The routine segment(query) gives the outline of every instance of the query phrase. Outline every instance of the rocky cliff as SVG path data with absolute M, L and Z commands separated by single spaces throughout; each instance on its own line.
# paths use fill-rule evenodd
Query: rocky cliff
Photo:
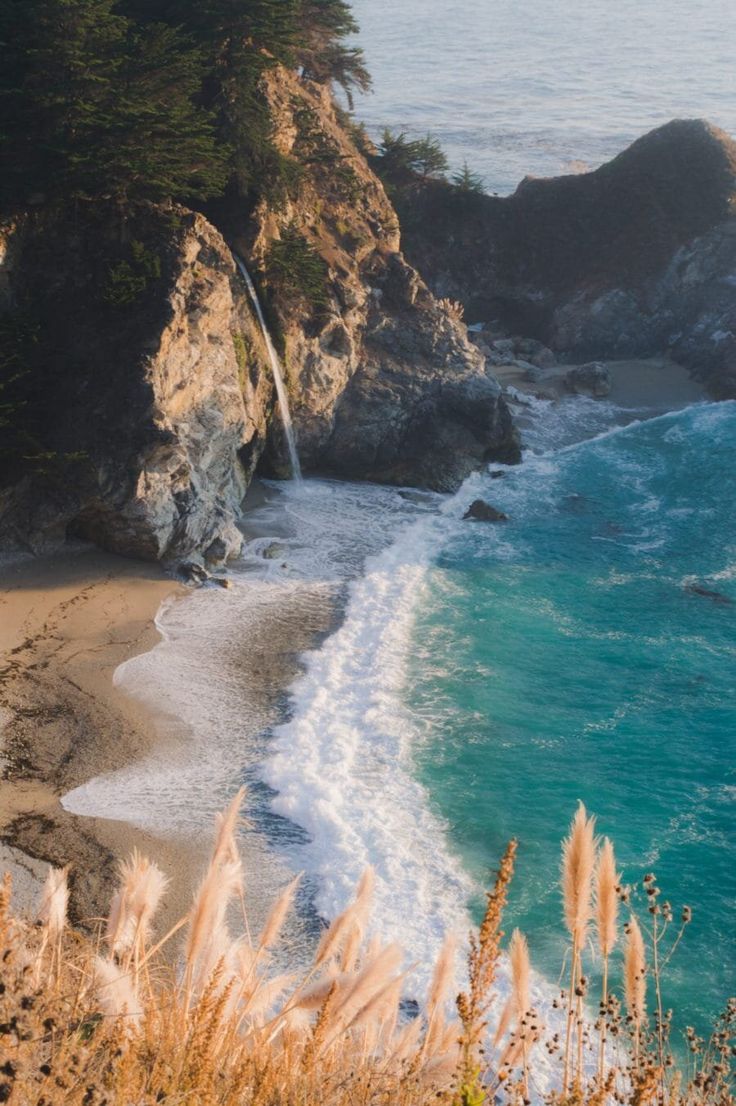
M 545 180 L 525 179 L 513 195 L 505 198 L 461 193 L 440 181 L 404 194 L 397 203 L 404 225 L 404 249 L 437 294 L 461 299 L 471 320 L 496 321 L 499 331 L 537 338 L 570 360 L 650 355 L 667 352 L 705 379 L 716 396 L 736 395 L 736 144 L 724 133 L 704 121 L 675 121 L 644 136 L 612 161 L 591 173 Z
M 244 286 L 224 237 L 202 214 L 148 205 L 124 212 L 99 204 L 63 211 L 31 211 L 3 227 L 0 254 L 0 396 L 10 417 L 0 418 L 0 545 L 42 551 L 74 533 L 120 553 L 155 559 L 225 559 L 239 547 L 236 515 L 254 469 L 284 475 L 287 467 L 270 369 Z M 254 272 L 283 358 L 301 459 L 305 471 L 451 490 L 486 459 L 517 460 L 518 442 L 499 387 L 467 335 L 454 305 L 437 300 L 402 255 L 396 214 L 324 88 L 281 70 L 269 73 L 266 86 L 280 155 L 293 169 L 293 187 L 277 202 L 245 213 L 222 208 L 211 215 Z
M 245 366 L 242 335 L 254 331 L 229 250 L 218 232 L 200 215 L 182 210 L 141 209 L 122 222 L 114 210 L 97 208 L 79 215 L 76 227 L 67 218 L 30 216 L 4 229 L 2 272 L 6 330 L 15 319 L 32 320 L 32 343 L 25 342 L 11 427 L 6 427 L 0 502 L 2 545 L 43 551 L 73 533 L 119 553 L 153 559 L 182 557 L 197 549 L 219 561 L 241 544 L 235 521 L 248 473 L 239 460 L 244 451 L 256 456 L 265 439 L 272 387 L 255 358 Z
M 269 80 L 268 91 L 281 156 L 309 169 L 277 212 L 261 206 L 235 240 L 261 272 L 282 334 L 292 411 L 302 462 L 306 470 L 451 491 L 486 459 L 513 460 L 519 456 L 516 438 L 498 385 L 469 341 L 454 305 L 436 299 L 401 253 L 398 220 L 382 186 L 336 112 L 327 89 L 282 72 Z M 324 262 L 322 296 L 280 283 L 272 262 L 287 242 L 295 253 L 304 248 Z M 275 435 L 270 439 L 269 460 L 278 470 L 284 467 L 283 451 Z

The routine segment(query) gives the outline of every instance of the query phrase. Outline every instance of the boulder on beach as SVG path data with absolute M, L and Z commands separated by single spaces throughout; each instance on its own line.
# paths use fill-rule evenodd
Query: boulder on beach
M 508 521 L 508 516 L 482 499 L 476 499 L 470 505 L 463 516 L 463 520 L 490 522 Z
M 610 394 L 612 385 L 610 369 L 600 362 L 596 361 L 574 367 L 565 374 L 565 384 L 569 391 L 579 395 L 585 395 L 594 398 L 604 398 Z

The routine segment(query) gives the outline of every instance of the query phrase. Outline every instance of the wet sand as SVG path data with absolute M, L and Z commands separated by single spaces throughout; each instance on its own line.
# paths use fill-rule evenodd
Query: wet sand
M 646 409 L 663 412 L 680 409 L 708 398 L 703 386 L 693 379 L 682 365 L 663 357 L 600 362 L 609 370 L 611 377 L 611 392 L 603 399 L 620 407 L 633 410 Z M 556 400 L 574 394 L 567 388 L 564 377 L 573 365 L 559 365 L 533 373 L 533 380 L 525 369 L 512 365 L 493 366 L 491 370 L 505 389 L 512 387 L 518 391 L 546 399 Z

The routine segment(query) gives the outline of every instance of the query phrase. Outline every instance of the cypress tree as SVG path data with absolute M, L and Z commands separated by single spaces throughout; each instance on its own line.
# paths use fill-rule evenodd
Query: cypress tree
M 305 77 L 324 83 L 332 80 L 343 88 L 352 109 L 353 105 L 352 95 L 354 88 L 365 92 L 370 88 L 371 80 L 365 62 L 363 51 L 358 47 L 346 46 L 345 39 L 359 30 L 347 0 L 302 0 L 301 11 L 301 37 L 298 55 Z
M 225 177 L 223 156 L 217 149 L 212 119 L 193 100 L 204 74 L 201 56 L 178 31 L 166 27 L 148 28 L 145 35 L 137 32 L 130 20 L 115 11 L 113 0 L 0 0 L 0 37 L 4 62 L 0 79 L 0 154 L 6 167 L 1 186 L 3 199 L 21 203 L 39 193 L 51 199 L 108 197 L 161 199 L 166 196 L 205 196 L 222 189 Z

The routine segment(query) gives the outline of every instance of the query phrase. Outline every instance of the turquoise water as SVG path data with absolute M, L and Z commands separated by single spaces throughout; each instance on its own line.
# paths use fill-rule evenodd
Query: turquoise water
M 693 906 L 693 921 L 668 973 L 664 1004 L 677 1006 L 681 1021 L 705 1026 L 730 994 L 736 993 L 736 517 L 736 403 L 694 408 L 630 427 L 547 456 L 533 458 L 502 480 L 485 480 L 484 493 L 511 517 L 505 526 L 458 523 L 430 573 L 414 633 L 407 698 L 422 737 L 414 756 L 436 811 L 448 821 L 451 843 L 472 875 L 485 882 L 509 836 L 519 839 L 519 861 L 509 920 L 527 931 L 537 969 L 556 980 L 564 951 L 558 883 L 559 841 L 579 798 L 599 816 L 599 830 L 613 837 L 625 881 L 633 884 L 651 869 L 678 913 L 684 903 Z M 721 601 L 687 590 L 692 583 L 719 594 Z

